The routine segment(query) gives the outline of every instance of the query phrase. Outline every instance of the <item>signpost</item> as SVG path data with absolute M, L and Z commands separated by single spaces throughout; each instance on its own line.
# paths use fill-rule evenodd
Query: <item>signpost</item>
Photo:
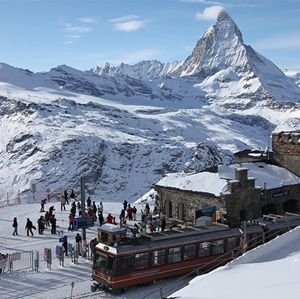
M 195 217 L 194 215 L 195 226 L 201 226 L 201 218 L 203 218 L 204 222 L 206 221 L 209 217 L 212 222 L 216 222 L 216 207 L 214 206 L 212 207 L 204 208 L 195 210 Z
M 82 229 L 85 228 L 93 227 L 94 225 L 94 217 L 92 216 L 87 216 L 83 217 L 75 217 L 73 220 L 73 226 L 76 230 L 82 228 Z

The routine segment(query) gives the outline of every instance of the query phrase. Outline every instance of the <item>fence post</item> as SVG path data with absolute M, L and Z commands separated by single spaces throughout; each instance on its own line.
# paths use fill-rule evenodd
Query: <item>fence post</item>
M 21 198 L 20 191 L 18 188 L 18 194 L 17 192 L 18 200 L 18 204 L 21 204 Z
M 163 295 L 162 288 L 160 288 L 160 299 L 163 299 Z
M 34 253 L 35 256 L 34 261 L 33 265 L 34 263 L 34 269 L 37 273 L 38 272 L 39 266 L 39 253 L 40 252 L 36 251 Z
M 11 254 L 9 254 L 8 259 L 8 267 L 10 272 L 12 272 L 13 268 L 13 255 Z
M 50 248 L 44 248 L 44 259 L 47 263 L 47 268 L 50 269 L 51 269 L 52 259 L 52 253 Z
M 63 267 L 64 267 L 64 254 L 63 247 L 58 245 L 56 247 L 56 256 L 59 260 L 59 264 Z

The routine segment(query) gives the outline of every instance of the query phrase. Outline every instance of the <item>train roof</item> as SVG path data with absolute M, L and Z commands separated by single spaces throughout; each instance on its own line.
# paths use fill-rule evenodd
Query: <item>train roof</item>
M 197 242 L 197 241 L 201 242 L 222 238 L 226 236 L 240 236 L 243 232 L 237 228 L 229 228 L 222 225 L 214 224 L 214 225 L 203 227 L 194 227 L 176 228 L 162 232 L 157 232 L 144 234 L 139 237 L 133 238 L 128 238 L 125 240 L 120 241 L 99 243 L 97 247 L 111 252 L 117 254 L 123 254 L 133 252 L 142 251 L 146 249 L 160 248 L 164 248 L 167 246 L 172 246 L 181 245 L 186 243 Z
M 276 215 L 272 214 L 264 215 L 260 218 L 253 221 L 254 223 L 262 226 L 267 230 L 278 229 L 284 227 L 288 225 L 293 228 L 300 225 L 300 215 L 296 214 L 286 213 L 282 215 Z

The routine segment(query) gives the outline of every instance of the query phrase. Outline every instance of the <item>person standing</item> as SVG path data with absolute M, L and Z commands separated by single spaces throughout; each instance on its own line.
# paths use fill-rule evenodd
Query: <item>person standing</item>
M 109 213 L 106 220 L 107 220 L 108 223 L 113 223 L 113 216 Z
M 100 211 L 103 215 L 103 205 L 101 201 L 100 204 L 98 207 L 98 214 Z
M 81 204 L 78 200 L 77 204 L 77 208 L 79 217 L 83 216 L 82 215 L 82 209 Z
M 76 201 L 76 196 L 74 191 L 72 188 L 70 197 L 72 202 Z
M 64 192 L 64 197 L 67 205 L 68 203 L 69 205 L 68 198 L 68 193 L 66 189 Z
M 91 254 L 91 258 L 93 259 L 95 251 L 95 248 L 98 243 L 97 238 L 95 238 L 91 240 L 90 243 Z
M 13 236 L 18 235 L 18 224 L 17 219 L 15 216 L 13 222 L 12 227 L 13 225 L 14 229 L 13 235 L 15 235 Z
M 65 255 L 68 256 L 68 245 L 67 236 L 65 236 L 62 244 L 64 251 Z
M 136 216 L 137 210 L 135 206 L 132 208 L 132 210 L 133 220 L 136 221 Z
M 123 203 L 123 207 L 126 212 L 127 209 L 127 205 L 128 203 L 126 199 L 125 199 Z
M 44 205 L 45 205 L 47 200 L 46 199 L 42 199 L 41 202 L 41 207 L 40 212 L 45 212 L 44 209 Z
M 69 217 L 69 224 L 68 231 L 73 231 L 74 227 L 73 226 L 73 220 L 74 218 L 72 213 L 70 213 L 68 219 Z
M 60 200 L 61 202 L 61 211 L 66 211 L 66 206 L 65 208 L 66 202 L 66 200 L 64 196 L 61 196 Z
M 39 216 L 41 217 L 37 220 L 38 226 L 38 232 L 40 235 L 43 234 L 45 227 L 45 221 L 43 216 Z
M 87 208 L 91 208 L 91 199 L 89 196 L 87 200 L 86 199 L 87 207 Z
M 99 212 L 98 215 L 99 222 L 100 226 L 102 226 L 104 222 L 104 218 L 102 212 Z
M 50 219 L 51 229 L 51 234 L 56 234 L 56 221 L 57 221 L 54 214 L 53 214 Z
M 25 228 L 26 231 L 27 229 L 27 236 L 29 236 L 29 231 L 33 237 L 33 233 L 32 230 L 33 226 L 32 221 L 28 218 L 27 217 L 27 222 Z
M 51 216 L 49 212 L 48 211 L 46 212 L 44 217 L 46 226 L 49 227 L 50 225 L 50 220 Z
M 77 233 L 75 239 L 75 241 L 78 245 L 77 244 L 78 248 L 78 254 L 81 255 L 82 255 L 81 248 L 82 250 L 82 238 L 80 234 L 81 233 Z

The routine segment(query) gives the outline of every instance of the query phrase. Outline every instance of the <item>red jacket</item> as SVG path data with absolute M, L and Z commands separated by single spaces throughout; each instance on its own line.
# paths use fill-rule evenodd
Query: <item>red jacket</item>
M 110 213 L 107 217 L 107 222 L 109 223 L 113 223 L 113 217 Z

